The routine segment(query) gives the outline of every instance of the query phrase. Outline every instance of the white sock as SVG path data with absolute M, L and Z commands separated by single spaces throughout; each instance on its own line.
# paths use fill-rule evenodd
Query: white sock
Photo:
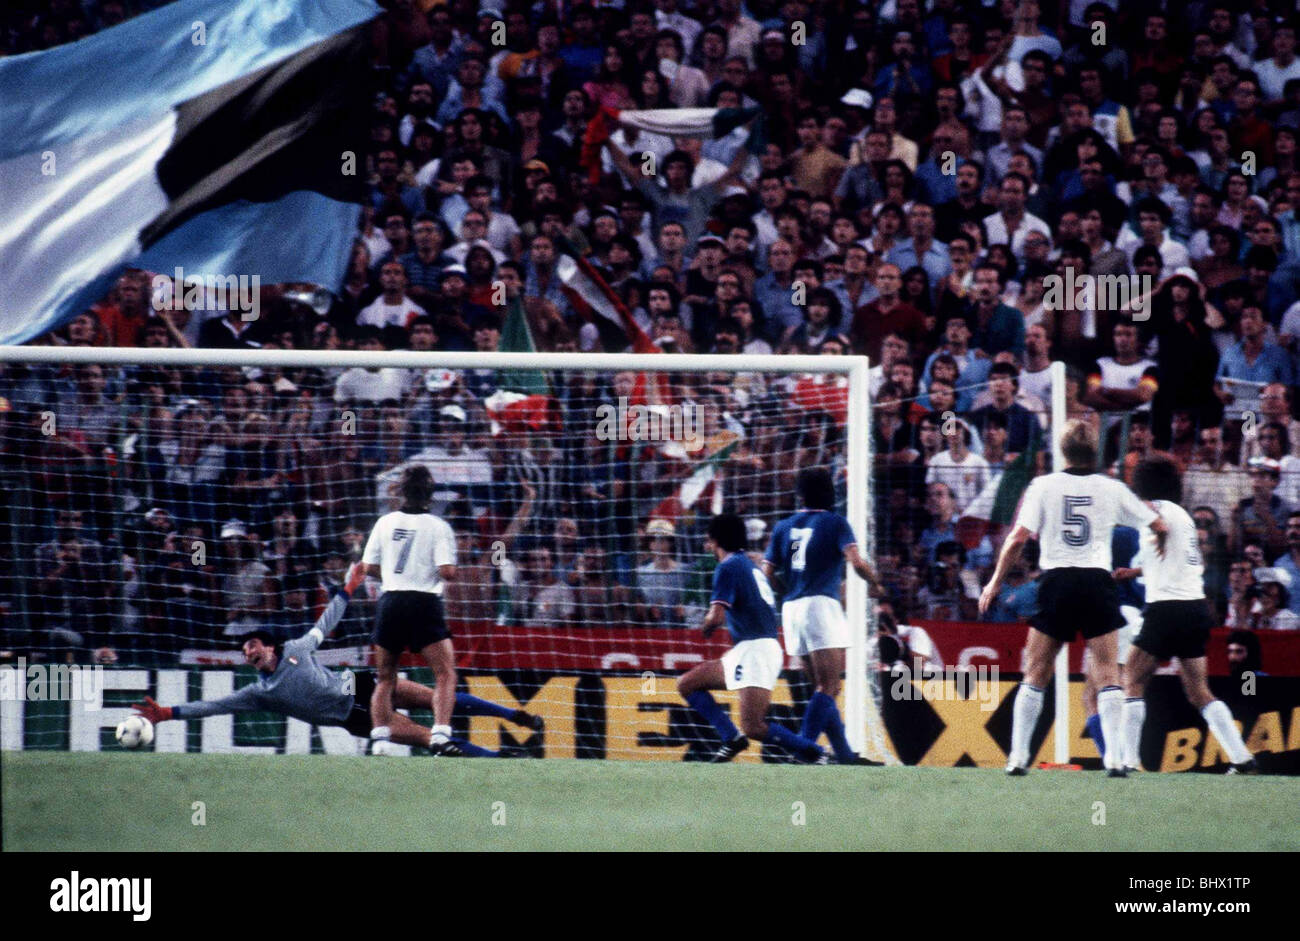
M 1021 682 L 1013 707 L 1013 722 L 1009 763 L 1022 767 L 1027 767 L 1031 759 L 1029 754 L 1032 736 L 1042 709 L 1044 697 L 1044 691 Z
M 1251 756 L 1234 722 L 1229 708 L 1222 701 L 1215 699 L 1202 709 L 1201 713 L 1212 733 L 1228 754 L 1233 764 L 1242 764 L 1250 760 Z
M 391 729 L 387 726 L 379 726 L 372 728 L 370 734 L 371 740 L 383 740 L 388 741 L 391 737 Z
M 451 727 L 448 725 L 434 725 L 431 730 L 430 741 L 430 745 L 442 744 L 449 740 L 451 736 Z
M 1145 702 L 1143 697 L 1126 698 L 1123 704 L 1124 752 L 1124 766 L 1136 768 L 1141 768 L 1139 749 L 1142 728 L 1145 720 Z
M 1100 690 L 1097 697 L 1098 713 L 1101 719 L 1102 731 L 1106 746 L 1104 765 L 1107 769 L 1123 767 L 1126 753 L 1123 718 L 1124 700 L 1122 690 L 1117 686 L 1107 686 Z

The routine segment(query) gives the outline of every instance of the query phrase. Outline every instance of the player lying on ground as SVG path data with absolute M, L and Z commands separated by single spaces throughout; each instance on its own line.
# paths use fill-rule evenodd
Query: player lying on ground
M 706 638 L 725 623 L 735 644 L 721 659 L 698 664 L 679 679 L 678 690 L 688 704 L 717 730 L 724 744 L 714 757 L 715 762 L 729 761 L 749 746 L 750 739 L 781 746 L 805 763 L 825 763 L 824 751 L 815 743 L 766 719 L 773 689 L 779 677 L 785 658 L 779 641 L 773 593 L 765 577 L 745 553 L 746 531 L 742 518 L 728 512 L 714 517 L 709 524 L 706 546 L 718 559 L 710 606 L 701 628 Z M 741 731 L 733 724 L 708 691 L 720 689 L 738 690 Z
M 1126 672 L 1126 698 L 1123 709 L 1124 739 L 1124 762 L 1128 770 L 1140 770 L 1139 748 L 1145 715 L 1144 695 L 1149 680 L 1161 660 L 1177 659 L 1186 697 L 1199 710 L 1230 761 L 1229 773 L 1255 773 L 1258 766 L 1246 746 L 1226 704 L 1215 698 L 1208 688 L 1205 651 L 1213 621 L 1203 588 L 1203 566 L 1194 521 L 1180 505 L 1183 484 L 1176 466 L 1166 459 L 1151 459 L 1137 465 L 1133 486 L 1138 496 L 1149 501 L 1171 528 L 1167 551 L 1162 559 L 1148 539 L 1144 539 L 1133 567 L 1116 570 L 1116 579 L 1142 577 L 1146 587 L 1146 602 L 1141 629 L 1133 641 Z
M 1122 482 L 1095 472 L 1098 450 L 1096 433 L 1083 421 L 1071 420 L 1062 432 L 1061 447 L 1068 470 L 1033 479 L 1024 495 L 1016 524 L 1004 543 L 993 576 L 980 597 L 979 608 L 982 616 L 993 606 L 1002 583 L 1029 538 L 1037 537 L 1040 547 L 1039 612 L 1027 634 L 1025 673 L 1014 702 L 1011 747 L 1006 772 L 1012 776 L 1025 775 L 1031 760 L 1031 741 L 1043 704 L 1044 692 L 1060 649 L 1082 631 L 1089 654 L 1089 668 L 1099 689 L 1097 701 L 1106 743 L 1122 742 L 1123 694 L 1118 682 L 1116 630 L 1124 624 L 1112 575 L 1111 541 L 1115 525 L 1130 525 L 1141 532 L 1149 528 L 1155 534 L 1157 554 L 1163 555 L 1169 528 L 1156 511 L 1136 497 Z M 1109 776 L 1124 778 L 1123 747 L 1107 748 L 1102 760 Z
M 330 672 L 316 660 L 315 651 L 341 620 L 351 596 L 365 578 L 365 566 L 356 563 L 349 572 L 345 587 L 333 598 L 312 629 L 299 638 L 277 646 L 264 631 L 245 639 L 242 646 L 245 660 L 262 674 L 257 681 L 222 699 L 162 707 L 149 697 L 134 709 L 154 723 L 249 711 L 271 711 L 321 726 L 341 726 L 357 737 L 368 738 L 372 727 L 368 702 L 375 683 L 372 673 L 351 674 Z M 521 710 L 514 710 L 465 694 L 456 694 L 457 711 L 470 715 L 492 715 L 535 730 L 542 730 L 542 719 Z M 398 713 L 393 713 L 391 742 L 422 747 L 431 746 L 431 730 Z M 394 707 L 432 710 L 434 689 L 403 679 L 397 680 Z M 465 754 L 478 757 L 497 757 L 499 753 L 461 741 L 457 743 Z M 390 750 L 387 743 L 376 742 L 376 754 L 386 754 Z
M 835 491 L 830 471 L 822 467 L 801 469 L 796 483 L 801 509 L 776 525 L 761 569 L 770 580 L 776 574 L 786 588 L 781 614 L 786 653 L 800 658 L 814 686 L 799 734 L 814 743 L 825 730 L 840 764 L 862 763 L 847 741 L 844 725 L 836 703 L 845 668 L 849 629 L 840 599 L 844 560 L 878 593 L 881 584 L 872 567 L 861 555 L 850 523 L 834 511 Z

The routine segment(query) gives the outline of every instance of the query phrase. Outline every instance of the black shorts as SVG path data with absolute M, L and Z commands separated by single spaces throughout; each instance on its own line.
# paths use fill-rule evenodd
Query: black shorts
M 1049 570 L 1040 577 L 1038 592 L 1038 613 L 1030 622 L 1038 630 L 1063 643 L 1070 643 L 1079 632 L 1088 640 L 1116 630 L 1126 623 L 1120 609 L 1116 584 L 1108 571 L 1103 569 L 1067 567 Z
M 368 738 L 372 727 L 370 711 L 370 700 L 376 684 L 374 674 L 370 672 L 354 673 L 355 692 L 353 706 L 347 717 L 340 724 L 352 734 L 359 737 Z
M 429 645 L 450 637 L 445 621 L 441 596 L 427 592 L 411 591 L 391 591 L 383 594 L 378 603 L 375 628 L 372 638 L 373 643 L 394 654 L 399 654 L 408 649 L 417 653 Z
M 1134 645 L 1159 660 L 1174 658 L 1189 659 L 1205 656 L 1213 621 L 1206 600 L 1195 600 L 1154 602 L 1147 605 L 1144 611 L 1142 628 L 1133 640 Z

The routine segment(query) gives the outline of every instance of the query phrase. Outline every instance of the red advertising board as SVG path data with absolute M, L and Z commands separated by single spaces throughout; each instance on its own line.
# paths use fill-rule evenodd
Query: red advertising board
M 705 642 L 695 629 L 608 627 L 529 627 L 463 623 L 453 626 L 459 667 L 472 670 L 531 669 L 547 671 L 628 671 L 681 672 L 700 661 L 720 657 L 729 645 L 724 631 Z M 1008 624 L 919 621 L 934 643 L 945 665 L 997 666 L 1003 674 L 1018 674 L 1027 628 L 1024 624 Z M 1300 676 L 1300 631 L 1259 631 L 1264 672 L 1279 676 Z M 1210 675 L 1227 674 L 1226 645 L 1227 628 L 1214 630 L 1208 651 Z M 1070 672 L 1081 673 L 1082 644 L 1077 642 L 1070 647 Z

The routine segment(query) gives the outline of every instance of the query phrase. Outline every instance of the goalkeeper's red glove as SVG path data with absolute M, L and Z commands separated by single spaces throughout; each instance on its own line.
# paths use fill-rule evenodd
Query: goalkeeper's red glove
M 135 704 L 133 708 L 142 716 L 154 724 L 173 719 L 173 707 L 160 706 L 150 697 L 146 695 L 144 703 Z

